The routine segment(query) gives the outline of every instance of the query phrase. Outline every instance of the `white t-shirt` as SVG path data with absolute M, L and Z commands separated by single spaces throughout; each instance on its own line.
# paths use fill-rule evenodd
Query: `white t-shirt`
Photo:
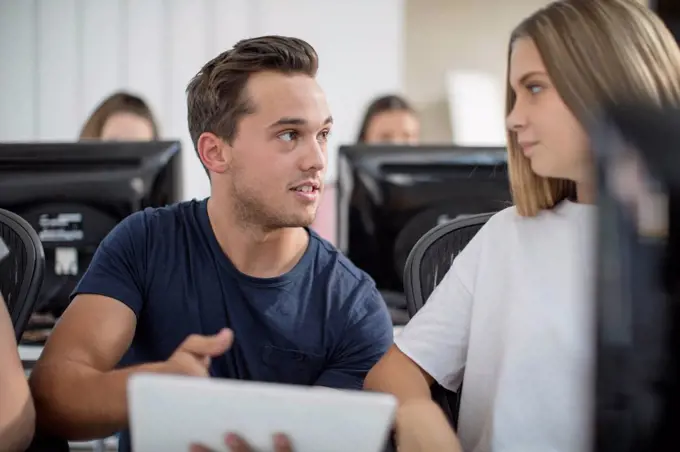
M 395 340 L 397 346 L 445 388 L 456 391 L 464 382 L 459 418 L 458 433 L 465 452 L 582 452 L 590 450 L 595 339 L 595 309 L 593 294 L 594 258 L 592 244 L 596 207 L 565 201 L 551 210 L 541 212 L 537 217 L 520 217 L 512 206 L 493 216 L 454 261 L 450 270 L 422 308 Z

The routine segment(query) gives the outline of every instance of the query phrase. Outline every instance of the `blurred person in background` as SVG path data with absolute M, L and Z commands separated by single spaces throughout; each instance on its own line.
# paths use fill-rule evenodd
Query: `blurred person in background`
M 158 125 L 150 108 L 142 98 L 126 92 L 116 92 L 105 99 L 96 107 L 83 126 L 79 138 L 81 140 L 126 141 L 150 141 L 159 139 Z M 36 312 L 32 314 L 27 328 L 22 338 L 22 342 L 29 343 L 43 343 L 48 336 L 56 320 L 49 306 L 41 303 Z M 67 299 L 68 295 L 63 288 L 55 292 L 49 299 Z
M 131 141 L 149 141 L 158 139 L 159 135 L 158 127 L 151 109 L 142 98 L 126 92 L 117 92 L 108 97 L 99 104 L 85 123 L 80 134 L 80 140 Z
M 415 111 L 405 99 L 397 95 L 391 94 L 376 98 L 371 101 L 364 114 L 360 127 L 360 131 L 357 140 L 357 144 L 374 144 L 417 145 L 420 141 L 420 122 Z M 344 178 L 336 183 L 327 184 L 326 191 L 321 200 L 318 214 L 313 227 L 320 235 L 346 251 L 346 245 L 345 240 L 338 240 L 340 236 L 346 237 L 348 233 L 343 226 L 338 231 L 337 224 L 338 203 L 346 207 L 339 211 L 340 216 L 345 216 L 353 183 L 350 178 Z M 340 225 L 344 225 L 350 220 L 341 217 Z M 348 171 L 339 171 L 338 176 L 348 175 Z M 346 166 L 345 162 L 339 161 L 340 165 Z
M 376 252 L 372 237 L 362 232 L 373 228 L 366 226 L 373 221 L 362 216 L 360 209 L 349 207 L 368 198 L 354 190 L 353 178 L 349 166 L 345 160 L 338 160 L 342 170 L 338 171 L 338 179 L 333 191 L 329 191 L 323 198 L 316 226 L 320 231 L 329 230 L 337 237 L 337 245 L 345 252 L 352 250 L 351 258 L 357 266 L 367 268 L 375 260 Z M 418 145 L 420 141 L 420 122 L 414 109 L 403 97 L 393 94 L 373 98 L 365 112 L 357 140 L 357 144 L 376 145 Z M 405 297 L 400 292 L 381 292 L 391 311 L 392 319 L 395 324 L 403 324 L 407 319 L 405 308 Z M 335 229 L 336 223 L 340 228 Z
M 415 111 L 405 99 L 397 95 L 391 94 L 374 99 L 367 108 L 362 121 L 357 143 L 374 144 L 418 145 L 420 141 L 420 122 Z
M 431 398 L 430 388 L 435 382 L 453 392 L 462 388 L 458 432 L 465 452 L 506 450 L 576 452 L 591 450 L 594 421 L 595 315 L 592 292 L 595 274 L 593 239 L 596 216 L 595 174 L 590 141 L 585 128 L 603 104 L 637 102 L 643 105 L 680 106 L 680 51 L 674 37 L 655 14 L 635 0 L 567 0 L 551 3 L 522 22 L 512 33 L 508 49 L 507 100 L 506 104 L 509 172 L 515 206 L 495 214 L 455 259 L 449 271 L 423 307 L 395 340 L 395 344 L 368 375 L 365 388 L 392 393 L 404 403 Z

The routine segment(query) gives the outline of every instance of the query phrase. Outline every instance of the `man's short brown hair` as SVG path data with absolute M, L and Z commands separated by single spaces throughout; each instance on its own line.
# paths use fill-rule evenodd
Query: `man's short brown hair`
M 268 71 L 274 71 L 286 74 L 304 74 L 315 78 L 318 67 L 318 55 L 312 46 L 302 39 L 279 36 L 264 36 L 239 41 L 233 48 L 222 53 L 202 67 L 190 82 L 187 88 L 188 123 L 191 138 L 196 149 L 199 136 L 205 132 L 212 132 L 230 144 L 236 136 L 239 120 L 245 115 L 253 112 L 253 107 L 250 103 L 245 91 L 247 82 L 251 74 Z

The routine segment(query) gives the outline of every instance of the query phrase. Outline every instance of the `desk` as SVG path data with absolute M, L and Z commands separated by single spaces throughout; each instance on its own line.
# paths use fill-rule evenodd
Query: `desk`
M 20 358 L 24 369 L 27 376 L 29 375 L 36 362 L 40 356 L 42 352 L 43 348 L 41 345 L 19 345 L 18 349 Z

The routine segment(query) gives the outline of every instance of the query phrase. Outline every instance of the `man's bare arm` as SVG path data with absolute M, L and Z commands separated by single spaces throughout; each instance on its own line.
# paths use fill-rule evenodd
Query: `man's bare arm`
M 0 424 L 0 451 L 22 451 L 27 448 L 33 436 L 35 421 L 35 413 L 33 403 L 26 378 L 18 352 L 11 320 L 4 301 L 0 294 Z
M 371 370 L 365 378 L 364 389 L 380 392 L 390 393 L 396 396 L 400 403 L 415 399 L 431 399 L 430 387 L 434 382 L 433 378 L 424 371 L 414 362 L 393 344 L 388 351 Z
M 114 299 L 97 295 L 80 295 L 75 298 L 58 323 L 31 375 L 30 381 L 36 404 L 38 426 L 46 432 L 65 439 L 80 440 L 105 437 L 128 427 L 127 384 L 130 375 L 138 372 L 166 373 L 208 377 L 211 358 L 225 353 L 232 343 L 234 334 L 225 328 L 213 336 L 190 335 L 180 345 L 168 360 L 120 369 L 114 368 L 128 349 L 134 336 L 136 325 L 136 316 L 126 305 Z
M 113 370 L 129 347 L 133 338 L 136 326 L 136 317 L 132 310 L 119 301 L 99 295 L 78 295 L 69 306 L 55 328 L 31 374 L 30 383 L 36 406 L 38 426 L 47 432 L 69 440 L 101 438 L 127 428 L 127 380 L 130 373 L 144 371 L 162 371 L 163 364 L 151 364 L 119 370 Z

